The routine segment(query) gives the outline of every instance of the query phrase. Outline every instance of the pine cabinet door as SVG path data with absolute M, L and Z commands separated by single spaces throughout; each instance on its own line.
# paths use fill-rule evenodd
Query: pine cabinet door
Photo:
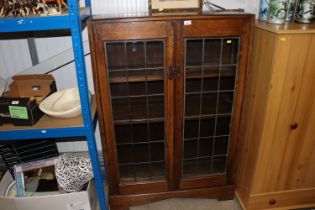
M 259 156 L 257 164 L 257 170 L 255 174 L 255 181 L 253 187 L 253 194 L 263 193 L 314 187 L 315 183 L 310 184 L 313 176 L 309 174 L 314 168 L 312 162 L 312 153 L 314 153 L 314 138 L 311 133 L 314 131 L 315 127 L 312 123 L 314 119 L 314 106 L 313 108 L 315 90 L 313 86 L 315 80 L 314 63 L 315 48 L 314 35 L 302 34 L 285 34 L 275 36 L 276 42 L 273 70 L 269 91 L 269 99 L 267 105 L 265 124 Z

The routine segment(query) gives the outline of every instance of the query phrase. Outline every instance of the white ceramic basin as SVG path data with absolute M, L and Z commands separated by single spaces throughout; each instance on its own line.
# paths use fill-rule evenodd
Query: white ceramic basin
M 53 117 L 60 118 L 70 118 L 75 117 L 81 114 L 81 109 L 80 98 L 78 88 L 70 88 L 72 89 L 68 89 L 56 92 L 52 94 L 42 101 L 39 106 L 40 110 L 44 112 L 46 114 Z M 89 92 L 89 99 L 91 102 L 91 95 Z

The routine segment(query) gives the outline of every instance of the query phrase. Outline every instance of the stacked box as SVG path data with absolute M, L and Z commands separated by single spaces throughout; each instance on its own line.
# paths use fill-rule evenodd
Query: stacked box
M 31 126 L 35 124 L 43 115 L 39 108 L 39 103 L 46 97 L 57 90 L 54 78 L 50 75 L 19 75 L 13 77 L 13 81 L 10 85 L 10 92 L 5 95 L 5 97 L 0 97 L 0 125 L 5 124 L 13 124 L 17 126 Z

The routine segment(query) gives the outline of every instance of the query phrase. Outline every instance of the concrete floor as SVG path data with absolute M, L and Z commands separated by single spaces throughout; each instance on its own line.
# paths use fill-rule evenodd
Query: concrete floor
M 184 198 L 186 199 L 180 198 L 171 198 L 173 199 L 168 199 L 161 201 L 151 203 L 137 206 L 130 208 L 132 210 L 242 210 L 242 209 L 239 204 L 236 200 L 223 201 L 219 201 L 214 199 L 198 199 Z

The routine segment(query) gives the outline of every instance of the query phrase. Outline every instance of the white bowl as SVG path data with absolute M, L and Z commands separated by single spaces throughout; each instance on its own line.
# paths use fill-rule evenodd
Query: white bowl
M 77 116 L 81 114 L 81 108 L 80 97 L 78 88 L 70 88 L 72 89 L 68 89 L 56 92 L 52 94 L 42 101 L 39 106 L 40 110 L 46 114 L 53 117 L 58 118 L 72 118 Z M 91 95 L 89 91 L 89 99 L 91 102 Z

